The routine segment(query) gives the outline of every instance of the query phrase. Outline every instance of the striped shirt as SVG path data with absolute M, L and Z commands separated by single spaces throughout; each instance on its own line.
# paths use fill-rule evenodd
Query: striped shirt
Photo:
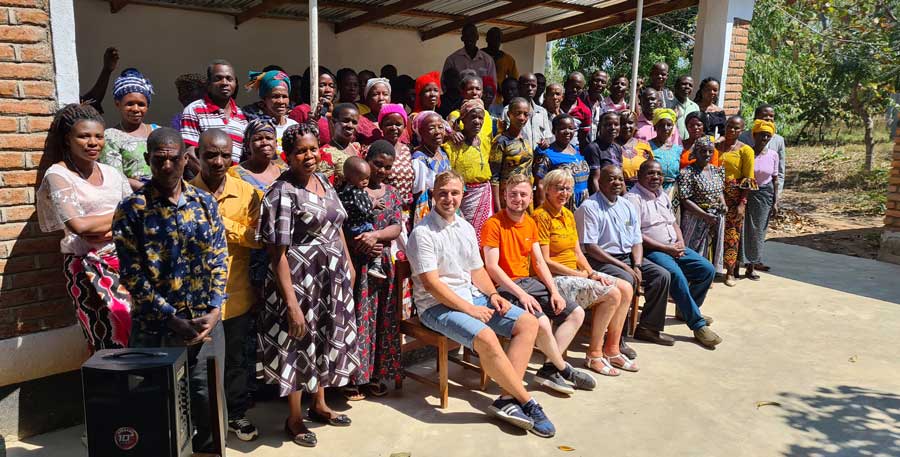
M 228 112 L 233 113 L 230 117 L 226 114 L 226 110 L 216 104 L 206 95 L 203 99 L 197 100 L 186 106 L 182 114 L 181 125 L 181 134 L 186 145 L 195 147 L 199 146 L 199 137 L 202 132 L 211 129 L 223 129 L 232 139 L 232 159 L 236 164 L 240 161 L 242 150 L 244 132 L 248 122 L 245 116 L 232 99 L 228 104 Z

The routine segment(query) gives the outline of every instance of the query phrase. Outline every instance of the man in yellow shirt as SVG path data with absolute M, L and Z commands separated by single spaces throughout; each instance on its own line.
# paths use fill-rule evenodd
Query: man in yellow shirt
M 501 29 L 497 27 L 490 28 L 486 35 L 487 47 L 481 49 L 493 58 L 495 64 L 496 74 L 496 81 L 499 86 L 506 78 L 518 79 L 519 75 L 515 59 L 510 55 L 501 50 L 500 47 L 502 40 L 502 33 Z
M 228 427 L 241 441 L 249 441 L 258 436 L 258 430 L 245 416 L 249 404 L 247 386 L 249 371 L 256 364 L 245 359 L 245 341 L 252 336 L 252 320 L 249 312 L 255 301 L 255 295 L 250 285 L 250 250 L 261 246 L 254 240 L 261 203 L 261 194 L 252 185 L 226 174 L 231 164 L 232 139 L 223 130 L 211 129 L 200 134 L 197 156 L 200 162 L 200 173 L 190 183 L 196 187 L 211 194 L 216 199 L 226 232 L 228 275 L 226 285 L 227 298 L 222 311 L 225 340 L 225 362 L 224 379 L 228 417 Z

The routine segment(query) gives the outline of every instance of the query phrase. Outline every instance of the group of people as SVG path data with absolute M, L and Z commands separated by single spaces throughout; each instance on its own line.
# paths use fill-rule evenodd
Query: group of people
M 485 50 L 477 49 L 477 29 L 463 28 L 463 48 L 448 57 L 442 73 L 430 72 L 409 83 L 388 64 L 380 77 L 344 68 L 334 74 L 321 67 L 317 81 L 290 76 L 275 66 L 248 75 L 247 89 L 255 90 L 259 100 L 240 108 L 235 101 L 239 79 L 228 61 L 214 59 L 203 74 L 182 75 L 175 83 L 183 108 L 169 127 L 145 122 L 156 90 L 142 73 L 130 67 L 114 81 L 112 93 L 121 121 L 110 127 L 90 103 L 67 105 L 56 114 L 48 135 L 41 170 L 37 209 L 43 231 L 64 230 L 61 246 L 68 289 L 91 350 L 132 347 L 187 346 L 191 381 L 195 452 L 211 447 L 205 357 L 220 358 L 224 378 L 228 429 L 242 440 L 253 440 L 259 432 L 246 415 L 253 391 L 271 383 L 289 401 L 284 430 L 296 445 L 314 447 L 318 440 L 304 419 L 341 427 L 352 425 L 349 417 L 328 407 L 324 389 L 340 388 L 350 401 L 387 394 L 386 382 L 401 378 L 399 322 L 413 312 L 425 326 L 477 352 L 483 368 L 503 389 L 489 409 L 496 416 L 545 438 L 555 435 L 555 427 L 522 383 L 534 346 L 547 360 L 534 375 L 534 383 L 564 394 L 596 388 L 596 378 L 568 363 L 563 356 L 587 318 L 591 334 L 583 368 L 606 377 L 639 370 L 636 353 L 622 337 L 633 298 L 641 287 L 645 301 L 634 338 L 669 346 L 675 341 L 663 332 L 668 297 L 699 343 L 712 349 L 722 341 L 700 309 L 718 272 L 732 286 L 741 262 L 749 278 L 758 280 L 766 225 L 774 211 L 783 174 L 784 142 L 774 131 L 772 106 L 760 105 L 750 133 L 738 115 L 718 123 L 717 80 L 705 79 L 692 102 L 693 80 L 683 75 L 670 90 L 666 64 L 655 65 L 634 109 L 624 100 L 628 80 L 597 71 L 589 79 L 573 71 L 562 85 L 517 70 L 513 58 L 499 50 L 499 30 L 491 30 Z M 412 281 L 397 281 L 396 262 L 409 260 Z M 301 100 L 311 83 L 317 84 L 319 100 Z M 303 391 L 314 396 L 306 415 L 300 406 Z M 506 351 L 497 337 L 510 339 Z

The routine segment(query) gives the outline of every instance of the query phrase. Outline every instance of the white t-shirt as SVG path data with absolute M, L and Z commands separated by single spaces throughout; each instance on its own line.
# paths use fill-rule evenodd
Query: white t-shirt
M 64 230 L 65 236 L 60 242 L 61 252 L 65 254 L 84 255 L 92 250 L 103 251 L 115 248 L 112 241 L 97 244 L 88 242 L 69 230 L 64 223 L 76 217 L 93 216 L 114 213 L 120 201 L 125 197 L 133 193 L 126 177 L 113 167 L 98 162 L 103 181 L 100 186 L 95 186 L 67 168 L 56 163 L 46 171 L 37 195 L 37 211 L 41 230 L 47 232 Z
M 285 117 L 286 122 L 282 125 L 276 125 L 277 147 L 277 152 L 279 157 L 283 154 L 282 139 L 283 135 L 287 128 L 293 125 L 297 125 L 299 123 L 292 119 Z
M 416 307 L 419 314 L 440 303 L 425 288 L 419 277 L 420 274 L 437 270 L 441 281 L 463 299 L 471 303 L 476 289 L 471 280 L 471 271 L 484 267 L 478 251 L 478 243 L 474 228 L 462 217 L 454 215 L 454 221 L 449 223 L 435 211 L 431 211 L 413 230 L 407 244 L 407 253 L 413 275 L 413 294 Z

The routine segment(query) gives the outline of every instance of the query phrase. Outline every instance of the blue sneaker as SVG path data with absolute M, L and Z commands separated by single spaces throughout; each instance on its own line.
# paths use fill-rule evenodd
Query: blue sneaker
M 514 398 L 505 399 L 499 398 L 490 405 L 489 410 L 497 417 L 511 424 L 526 430 L 531 430 L 534 425 L 534 421 L 529 416 L 524 413 L 522 408 Z
M 524 413 L 533 420 L 533 427 L 529 430 L 539 437 L 550 438 L 554 436 L 556 432 L 556 429 L 544 412 L 541 406 L 532 398 L 531 400 L 521 406 Z

